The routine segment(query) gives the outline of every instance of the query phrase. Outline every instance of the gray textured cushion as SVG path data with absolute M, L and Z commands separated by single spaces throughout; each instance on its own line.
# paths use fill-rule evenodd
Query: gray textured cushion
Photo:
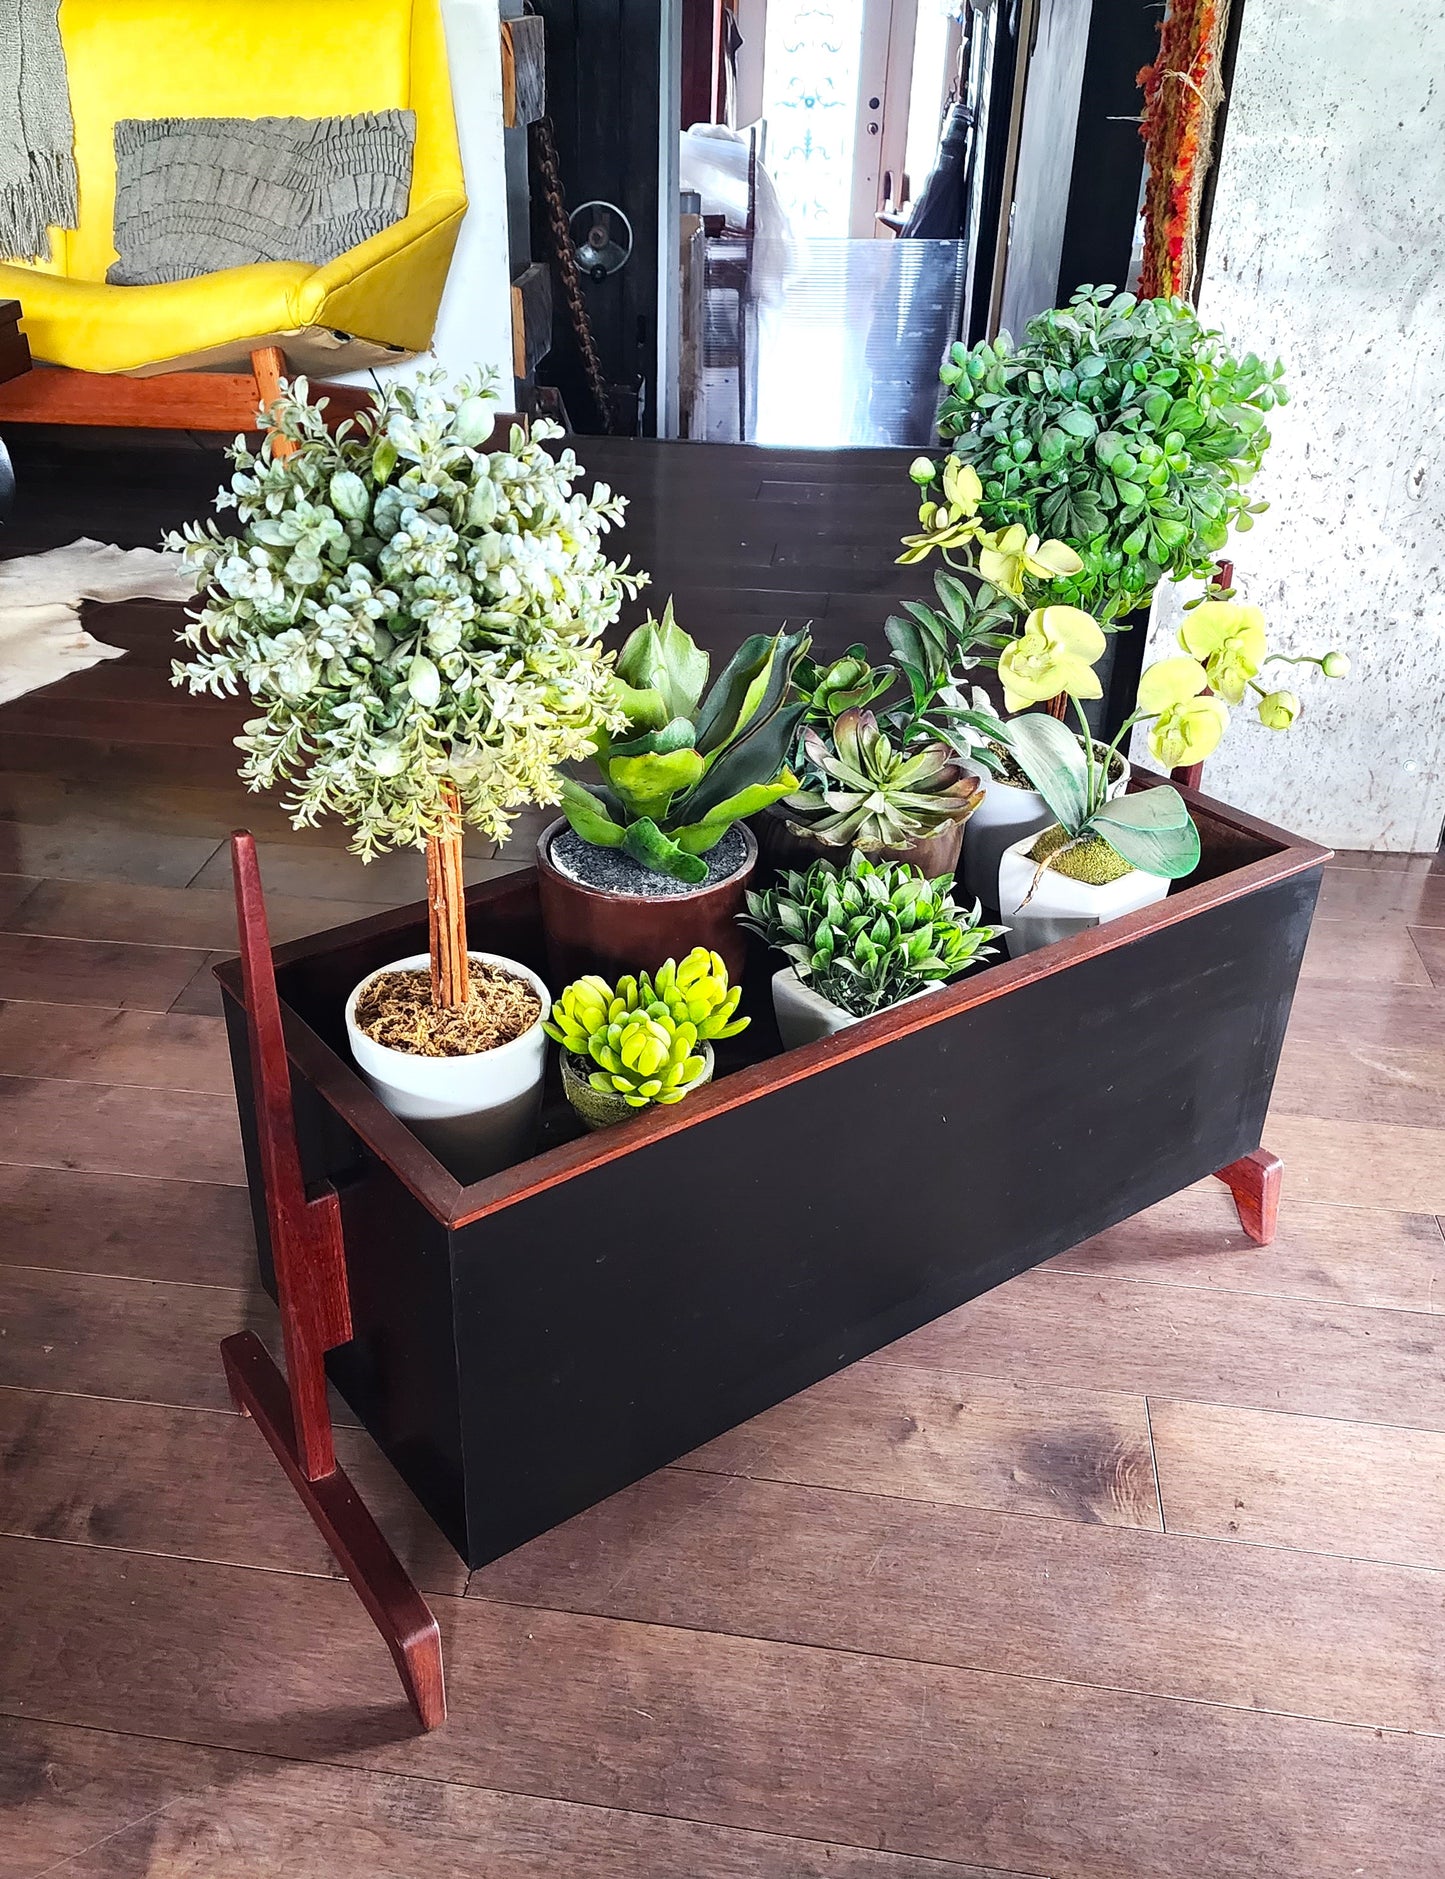
M 106 273 L 111 285 L 138 285 L 168 282 L 262 261 L 289 260 L 322 265 L 403 218 L 408 208 L 416 118 L 406 110 L 312 120 L 285 117 L 119 120 L 114 127 L 116 179 L 114 239 L 119 258 Z

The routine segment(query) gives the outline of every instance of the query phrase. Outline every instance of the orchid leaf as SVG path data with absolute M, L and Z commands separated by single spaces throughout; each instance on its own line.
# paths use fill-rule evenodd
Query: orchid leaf
M 1199 835 L 1180 794 L 1166 784 L 1128 794 L 1103 805 L 1093 816 L 1090 825 L 1123 859 L 1142 871 L 1173 880 L 1185 877 L 1197 867 L 1201 854 Z
M 1072 836 L 1079 835 L 1089 814 L 1086 761 L 1077 736 L 1060 721 L 1037 711 L 1008 721 L 1008 749 L 1063 828 Z

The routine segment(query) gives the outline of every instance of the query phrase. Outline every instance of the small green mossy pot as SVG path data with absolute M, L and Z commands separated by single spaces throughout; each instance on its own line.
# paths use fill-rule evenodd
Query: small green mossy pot
M 1037 863 L 1047 862 L 1054 871 L 1089 885 L 1101 886 L 1122 878 L 1133 869 L 1101 836 L 1094 835 L 1071 845 L 1065 830 L 1057 824 L 1042 832 L 1029 851 L 1029 858 Z
M 589 1081 L 592 1064 L 563 1049 L 560 1055 L 564 1091 L 573 1109 L 589 1129 L 597 1130 L 642 1114 L 658 1106 L 650 1103 L 637 1107 L 629 1104 L 620 1092 L 596 1090 Z M 705 1071 L 687 1089 L 683 1097 L 711 1082 L 714 1070 L 714 1055 L 711 1043 L 703 1042 L 697 1048 L 706 1061 Z

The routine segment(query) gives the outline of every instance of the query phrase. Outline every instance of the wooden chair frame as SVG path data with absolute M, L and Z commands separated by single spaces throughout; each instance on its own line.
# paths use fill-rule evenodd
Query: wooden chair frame
M 279 394 L 280 381 L 290 375 L 282 347 L 270 343 L 251 351 L 249 373 L 190 371 L 135 377 L 119 373 L 93 373 L 37 362 L 25 376 L 0 386 L 0 422 L 211 431 L 231 434 L 257 431 L 259 408 L 269 406 Z M 373 395 L 370 387 L 331 383 L 314 388 L 328 396 L 330 416 L 338 419 L 354 415 L 369 404 Z
M 235 1408 L 254 1420 L 388 1646 L 414 1711 L 424 1730 L 437 1728 L 447 1716 L 440 1632 L 435 1618 L 336 1459 L 327 1392 L 326 1352 L 350 1341 L 353 1333 L 339 1200 L 330 1185 L 308 1195 L 304 1186 L 295 1127 L 291 1081 L 254 838 L 243 830 L 232 835 L 231 850 L 239 932 L 243 991 L 258 1121 L 258 1142 L 286 1363 L 284 1374 L 253 1331 L 227 1337 L 219 1348 Z

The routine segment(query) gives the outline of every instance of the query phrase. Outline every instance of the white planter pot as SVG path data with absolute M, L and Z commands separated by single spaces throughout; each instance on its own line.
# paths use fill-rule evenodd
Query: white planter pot
M 1042 831 L 1056 819 L 1040 795 L 1031 789 L 1014 784 L 980 771 L 985 796 L 964 825 L 961 870 L 963 893 L 968 901 L 977 900 L 990 907 L 998 906 L 999 869 L 1003 854 L 1013 843 Z M 1107 790 L 1111 799 L 1123 793 L 1128 781 L 1127 768 Z
M 983 775 L 984 797 L 965 824 L 961 867 L 963 892 L 966 902 L 979 901 L 990 907 L 998 905 L 999 867 L 1004 851 L 1014 842 L 1042 831 L 1054 818 L 1038 793 L 987 774 Z
M 1009 930 L 1006 937 L 1009 956 L 1018 957 L 1161 900 L 1168 894 L 1169 880 L 1134 869 L 1114 881 L 1100 885 L 1077 881 L 1048 867 L 1040 871 L 1028 853 L 1036 838 L 1036 830 L 1010 845 L 1003 853 L 999 874 L 999 915 Z M 1037 874 L 1039 883 L 1030 897 L 1029 892 Z
M 858 1023 L 863 1020 L 826 999 L 798 977 L 793 967 L 776 972 L 772 979 L 772 995 L 776 1021 L 784 1048 L 790 1050 L 817 1041 Z M 899 1003 L 912 1002 L 938 987 L 926 987 Z
M 460 1057 L 425 1057 L 383 1046 L 359 1030 L 354 1015 L 360 992 L 383 972 L 428 968 L 429 956 L 424 953 L 403 958 L 369 976 L 351 993 L 344 1012 L 348 1039 L 355 1062 L 389 1112 L 403 1120 L 460 1181 L 478 1180 L 531 1154 L 546 1060 L 546 1037 L 541 1024 L 550 1012 L 550 995 L 543 981 L 532 970 L 508 957 L 470 950 L 469 959 L 501 968 L 529 981 L 543 1005 L 536 1022 L 518 1038 L 488 1051 Z

